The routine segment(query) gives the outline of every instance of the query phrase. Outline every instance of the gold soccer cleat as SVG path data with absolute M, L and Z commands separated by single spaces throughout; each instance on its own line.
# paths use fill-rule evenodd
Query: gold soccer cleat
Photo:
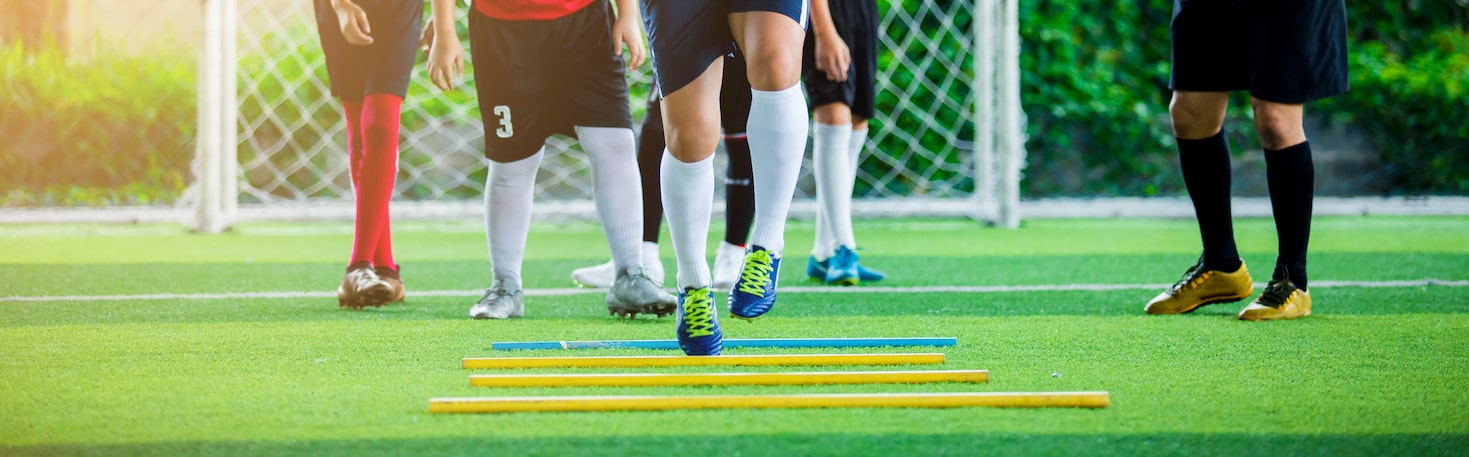
M 1312 304 L 1308 291 L 1298 289 L 1287 279 L 1270 281 L 1261 296 L 1239 313 L 1238 318 L 1242 320 L 1256 321 L 1263 320 L 1292 319 L 1310 315 Z
M 1199 263 L 1190 268 L 1177 283 L 1150 301 L 1145 308 L 1147 314 L 1179 314 L 1191 312 L 1204 305 L 1237 302 L 1249 297 L 1253 291 L 1253 283 L 1243 261 L 1236 272 L 1226 272 L 1214 270 L 1203 270 L 1202 257 Z

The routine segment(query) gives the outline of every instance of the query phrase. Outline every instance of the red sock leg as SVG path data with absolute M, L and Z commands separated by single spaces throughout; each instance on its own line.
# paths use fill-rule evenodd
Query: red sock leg
M 390 213 L 385 205 L 381 222 L 382 231 L 374 253 L 374 258 L 373 263 L 376 267 L 383 268 L 397 269 L 392 250 Z
M 342 104 L 346 128 L 349 157 L 348 162 L 351 181 L 354 193 L 361 176 L 361 162 L 364 155 L 361 120 L 363 108 L 363 102 L 344 101 Z
M 376 260 L 379 243 L 385 240 L 389 225 L 388 210 L 397 171 L 399 130 L 402 98 L 395 95 L 381 94 L 370 94 L 364 100 L 362 126 L 364 153 L 360 170 L 361 178 L 357 187 L 353 262 Z

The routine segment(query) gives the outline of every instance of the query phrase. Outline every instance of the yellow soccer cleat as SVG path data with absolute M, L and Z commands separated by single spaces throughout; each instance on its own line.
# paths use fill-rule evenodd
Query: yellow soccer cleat
M 1253 292 L 1253 283 L 1243 261 L 1237 271 L 1227 272 L 1212 270 L 1203 270 L 1202 257 L 1199 263 L 1190 268 L 1177 283 L 1150 301 L 1145 308 L 1147 314 L 1179 314 L 1191 312 L 1204 305 L 1237 302 L 1249 297 Z
M 1298 289 L 1287 279 L 1271 280 L 1261 296 L 1239 313 L 1238 318 L 1242 320 L 1257 321 L 1264 320 L 1293 319 L 1310 315 L 1312 303 L 1308 291 Z

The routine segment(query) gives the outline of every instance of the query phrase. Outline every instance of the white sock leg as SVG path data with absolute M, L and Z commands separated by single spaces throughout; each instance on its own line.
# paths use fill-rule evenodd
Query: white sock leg
M 665 150 L 660 167 L 660 178 L 664 211 L 674 248 L 677 266 L 676 280 L 678 289 L 709 287 L 712 282 L 706 255 L 707 241 L 712 210 L 715 180 L 712 155 L 704 160 L 690 163 L 681 162 Z
M 798 84 L 782 90 L 772 91 L 752 90 L 752 98 L 747 130 L 750 145 L 755 197 L 755 218 L 750 243 L 778 253 L 783 249 L 785 225 L 799 174 L 809 128 L 805 97 Z
M 818 194 L 820 198 L 820 210 L 825 217 L 824 226 L 831 235 L 830 244 L 821 246 L 820 258 L 825 258 L 833 255 L 836 245 L 845 245 L 851 248 L 849 241 L 853 237 L 851 224 L 850 203 L 853 181 L 850 164 L 850 138 L 852 131 L 850 124 L 829 125 L 817 123 L 814 128 L 813 164 Z
M 636 157 L 634 136 L 632 130 L 625 128 L 579 127 L 574 128 L 581 144 L 589 157 L 592 168 L 595 203 L 617 272 L 614 277 L 626 269 L 643 263 L 640 246 L 643 228 L 641 192 L 641 183 Z
M 535 178 L 544 154 L 543 149 L 528 158 L 513 162 L 491 162 L 489 176 L 486 183 L 485 194 L 487 239 L 494 278 L 505 282 L 506 288 L 517 289 L 521 287 L 521 272 L 527 236 L 530 227 Z
M 860 129 L 853 129 L 849 141 L 849 165 L 851 170 L 850 177 L 854 187 L 860 163 L 860 156 L 865 147 L 867 140 L 868 128 L 862 128 Z M 851 238 L 846 240 L 849 248 L 856 249 L 855 232 L 853 228 Z M 848 196 L 848 214 L 849 228 L 851 227 L 850 220 L 850 203 L 851 189 L 849 189 Z

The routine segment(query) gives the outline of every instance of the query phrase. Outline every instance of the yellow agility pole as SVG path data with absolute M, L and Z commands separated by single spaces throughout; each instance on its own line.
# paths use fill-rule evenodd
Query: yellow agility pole
M 889 354 L 798 354 L 752 355 L 688 356 L 614 356 L 592 357 L 514 357 L 492 358 L 463 358 L 462 363 L 463 369 L 545 368 L 552 367 L 659 367 L 682 366 L 780 366 L 875 365 L 940 364 L 944 362 L 944 353 L 893 353 Z
M 790 372 L 768 373 L 706 373 L 684 374 L 655 373 L 615 374 L 544 374 L 522 375 L 475 375 L 470 378 L 470 385 L 485 387 L 543 387 L 676 386 L 755 385 L 816 385 L 839 384 L 911 384 L 953 382 L 970 383 L 988 382 L 988 372 L 984 370 L 946 370 L 942 371 L 877 371 L 855 372 Z
M 572 396 L 526 397 L 440 398 L 430 399 L 429 412 L 437 414 L 449 413 L 571 412 L 672 410 L 677 409 L 698 409 L 845 408 L 944 408 L 967 407 L 1057 407 L 1102 408 L 1109 406 L 1109 394 L 1105 392 L 970 392 L 966 393 L 865 393 L 843 394 L 744 395 L 700 396 Z

